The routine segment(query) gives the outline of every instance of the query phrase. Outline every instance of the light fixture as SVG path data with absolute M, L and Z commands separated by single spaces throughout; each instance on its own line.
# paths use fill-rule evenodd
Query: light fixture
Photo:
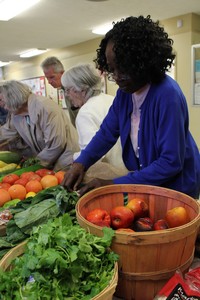
M 20 54 L 21 59 L 22 58 L 26 58 L 36 56 L 43 53 L 49 51 L 46 49 L 33 49 L 29 50 Z
M 7 65 L 11 63 L 12 62 L 6 62 L 0 61 L 0 67 L 6 66 Z
M 7 21 L 24 11 L 28 9 L 40 1 L 41 0 L 0 0 L 0 20 L 3 21 Z
M 100 35 L 102 35 L 106 34 L 109 30 L 113 28 L 112 24 L 105 24 L 103 25 L 98 27 L 92 30 L 92 33 Z

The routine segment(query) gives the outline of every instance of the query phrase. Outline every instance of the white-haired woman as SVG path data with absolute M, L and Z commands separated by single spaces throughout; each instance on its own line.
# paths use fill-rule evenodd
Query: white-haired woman
M 112 105 L 114 97 L 110 95 L 106 94 L 102 92 L 102 81 L 101 77 L 99 73 L 92 64 L 79 64 L 75 66 L 64 72 L 61 78 L 62 86 L 64 87 L 66 95 L 71 103 L 73 107 L 79 108 L 75 123 L 78 133 L 80 150 L 83 150 L 89 143 L 93 137 L 99 129 L 101 124 L 103 120 L 107 114 L 111 105 Z M 122 151 L 119 139 L 112 149 L 102 158 L 102 162 L 107 163 L 121 173 L 126 173 L 127 171 L 122 160 Z M 80 151 L 74 154 L 74 160 L 80 155 Z M 104 169 L 104 176 L 107 171 L 107 177 L 109 172 L 110 171 Z
M 29 86 L 19 81 L 12 80 L 4 82 L 0 86 L 0 105 L 9 111 L 9 118 L 6 123 L 0 127 L 0 142 L 10 141 L 6 146 L 8 150 L 20 151 L 25 157 L 25 158 L 34 157 L 38 158 L 43 166 L 54 168 L 55 171 L 66 167 L 72 163 L 73 159 L 73 152 L 79 150 L 77 133 L 64 111 L 53 101 L 45 97 L 33 94 Z

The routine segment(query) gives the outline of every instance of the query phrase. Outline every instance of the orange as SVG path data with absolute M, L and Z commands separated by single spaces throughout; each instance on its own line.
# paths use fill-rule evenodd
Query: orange
M 5 175 L 2 180 L 3 183 L 8 183 L 12 185 L 12 183 L 13 185 L 15 181 L 19 179 L 19 176 L 15 174 L 7 174 L 9 175 Z
M 6 183 L 0 183 L 0 189 L 8 190 L 11 185 L 12 184 Z
M 61 183 L 64 178 L 64 176 L 66 172 L 62 171 L 59 171 L 55 173 L 55 175 L 58 180 L 58 184 L 62 184 Z
M 42 178 L 40 182 L 42 185 L 43 189 L 54 186 L 58 185 L 58 180 L 55 175 L 46 175 L 43 177 Z
M 26 185 L 25 187 L 26 189 L 27 194 L 29 192 L 33 192 L 37 193 L 41 191 L 43 188 L 40 182 L 40 180 L 39 182 L 36 178 L 35 180 L 30 180 Z
M 0 189 L 0 207 L 1 207 L 7 202 L 11 200 L 11 197 L 8 191 L 3 189 Z
M 26 193 L 26 189 L 23 185 L 19 184 L 15 184 L 11 186 L 8 190 L 9 193 L 11 197 L 11 199 L 17 199 L 24 200 L 26 196 L 27 192 Z

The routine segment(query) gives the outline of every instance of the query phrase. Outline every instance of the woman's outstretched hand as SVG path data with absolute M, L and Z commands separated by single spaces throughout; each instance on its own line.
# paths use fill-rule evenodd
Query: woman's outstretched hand
M 80 186 L 83 180 L 85 172 L 84 170 L 84 166 L 82 164 L 78 163 L 74 163 L 66 173 L 62 182 L 61 181 L 61 185 L 69 191 L 78 191 L 79 195 L 81 196 L 87 192 L 93 189 L 107 185 L 109 185 L 113 184 L 113 181 L 111 180 L 105 180 L 97 178 L 92 179 L 91 181 L 85 184 L 81 187 Z
M 87 192 L 93 189 L 107 185 L 109 185 L 113 184 L 113 181 L 111 180 L 105 180 L 97 178 L 96 178 L 92 180 L 81 187 L 78 192 L 79 192 L 80 197 L 81 196 Z
M 63 180 L 61 183 L 61 185 L 69 191 L 77 191 L 83 179 L 84 175 L 84 167 L 82 164 L 78 163 L 73 163 L 69 170 L 66 172 Z

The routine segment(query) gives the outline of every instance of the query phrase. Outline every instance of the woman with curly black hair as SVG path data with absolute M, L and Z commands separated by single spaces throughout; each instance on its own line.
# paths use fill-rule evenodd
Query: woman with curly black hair
M 198 149 L 189 129 L 189 122 L 187 102 L 178 84 L 170 77 L 166 73 L 172 65 L 175 57 L 172 46 L 173 42 L 158 22 L 154 22 L 150 17 L 129 17 L 116 23 L 110 31 L 103 38 L 97 51 L 97 57 L 95 61 L 98 69 L 108 74 L 108 79 L 114 80 L 119 87 L 113 103 L 99 130 L 88 145 L 81 153 L 67 173 L 62 184 L 69 190 L 78 188 L 84 177 L 84 172 L 101 157 L 110 150 L 120 136 L 123 153 L 123 160 L 129 172 L 124 176 L 110 180 L 94 179 L 80 189 L 80 195 L 91 189 L 110 184 L 144 184 L 165 187 L 185 193 L 195 198 L 199 198 L 200 186 L 200 157 Z

